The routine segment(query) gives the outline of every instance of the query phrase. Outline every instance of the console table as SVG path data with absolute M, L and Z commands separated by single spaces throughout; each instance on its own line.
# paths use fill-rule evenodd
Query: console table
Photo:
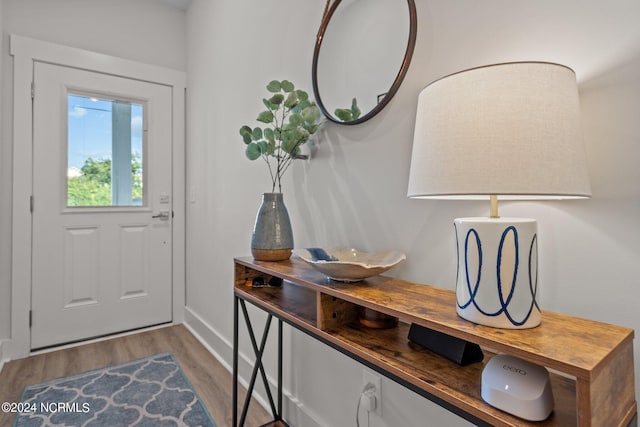
M 526 330 L 504 330 L 473 324 L 457 316 L 455 308 L 455 292 L 383 276 L 377 276 L 358 283 L 341 283 L 330 280 L 296 256 L 284 262 L 262 262 L 247 258 L 235 258 L 234 313 L 233 426 L 242 425 L 256 378 L 259 373 L 265 383 L 274 419 L 272 426 L 286 425 L 282 418 L 282 322 L 285 322 L 453 412 L 478 425 L 507 426 L 524 426 L 530 423 L 489 406 L 481 398 L 481 374 L 485 364 L 496 353 L 507 353 L 550 369 L 555 408 L 548 420 L 532 424 L 540 426 L 562 426 L 599 427 L 626 426 L 636 421 L 635 379 L 633 353 L 634 330 L 627 328 L 545 311 L 540 326 Z M 480 345 L 485 353 L 484 361 L 463 367 L 408 341 L 408 330 L 411 322 Z M 271 393 L 261 360 L 269 329 L 268 324 L 259 345 L 256 339 L 245 306 L 246 301 L 269 313 L 267 323 L 274 317 L 278 319 L 278 363 L 277 406 Z M 239 306 L 242 310 L 257 358 L 242 416 L 238 421 L 238 360 Z M 357 321 L 358 307 L 365 307 L 400 318 L 399 326 L 389 329 L 371 329 L 360 326 Z M 252 283 L 257 277 L 267 284 L 272 278 L 283 279 L 282 285 L 273 287 L 253 287 Z

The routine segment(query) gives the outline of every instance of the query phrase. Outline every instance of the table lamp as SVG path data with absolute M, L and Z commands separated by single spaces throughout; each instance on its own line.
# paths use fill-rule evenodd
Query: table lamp
M 538 286 L 538 240 L 536 220 L 524 218 L 501 218 L 498 214 L 498 200 L 525 200 L 583 198 L 591 195 L 580 121 L 580 107 L 575 73 L 564 65 L 542 62 L 513 62 L 480 67 L 452 74 L 430 84 L 419 94 L 407 197 L 438 199 L 490 199 L 490 218 L 459 218 L 454 220 L 458 254 L 456 288 L 457 312 L 460 317 L 475 323 L 504 329 L 522 329 L 535 327 L 542 321 L 537 300 Z

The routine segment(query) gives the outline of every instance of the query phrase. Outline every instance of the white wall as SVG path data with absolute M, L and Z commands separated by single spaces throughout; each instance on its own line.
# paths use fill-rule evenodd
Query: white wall
M 640 261 L 640 228 L 635 222 L 640 216 L 640 30 L 636 24 L 640 3 L 635 0 L 580 0 L 515 2 L 507 0 L 418 0 L 418 40 L 414 58 L 401 90 L 381 114 L 363 125 L 352 127 L 326 124 L 314 159 L 295 164 L 284 182 L 285 201 L 292 219 L 297 247 L 349 244 L 366 250 L 400 249 L 409 259 L 392 273 L 401 278 L 453 289 L 455 276 L 455 253 L 452 222 L 454 217 L 485 215 L 488 209 L 483 203 L 407 200 L 406 191 L 416 103 L 419 91 L 429 82 L 448 73 L 490 63 L 520 60 L 556 61 L 575 68 L 580 83 L 585 134 L 593 192 L 591 200 L 541 203 L 502 204 L 501 215 L 534 217 L 539 220 L 541 301 L 543 308 L 640 329 L 636 303 L 640 296 L 635 270 Z M 238 128 L 245 123 L 254 124 L 268 80 L 288 78 L 304 89 L 311 90 L 311 56 L 324 2 L 302 2 L 295 0 L 194 0 L 187 14 L 188 82 L 187 295 L 188 309 L 216 340 L 216 350 L 229 364 L 232 329 L 232 257 L 249 255 L 249 238 L 262 191 L 270 191 L 265 165 L 246 161 Z M 293 400 L 287 410 L 295 425 L 352 425 L 362 378 L 362 366 L 295 331 L 287 330 L 285 382 Z M 427 418 L 432 426 L 464 423 L 391 382 L 383 382 L 384 418 L 371 418 L 371 426 L 422 426 Z M 249 347 L 244 346 L 243 355 L 250 357 Z
M 184 11 L 153 0 L 0 0 L 0 15 L 2 19 L 2 47 L 0 63 L 2 90 L 2 128 L 0 148 L 0 253 L 0 339 L 9 338 L 11 313 L 10 309 L 11 295 L 11 235 L 12 143 L 11 132 L 13 116 L 11 111 L 12 105 L 12 87 L 13 61 L 9 53 L 9 34 L 16 34 L 174 69 L 186 70 L 186 53 L 184 47 L 186 43 L 186 16 Z M 29 142 L 16 140 L 16 145 Z

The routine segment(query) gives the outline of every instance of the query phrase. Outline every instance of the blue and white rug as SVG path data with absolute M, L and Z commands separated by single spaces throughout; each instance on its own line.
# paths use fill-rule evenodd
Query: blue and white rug
M 71 376 L 51 380 L 44 383 L 25 387 L 14 423 L 14 427 L 61 426 L 103 427 L 130 426 L 145 427 L 192 426 L 215 427 L 215 423 L 206 409 L 175 359 L 170 353 L 161 353 L 149 357 Z

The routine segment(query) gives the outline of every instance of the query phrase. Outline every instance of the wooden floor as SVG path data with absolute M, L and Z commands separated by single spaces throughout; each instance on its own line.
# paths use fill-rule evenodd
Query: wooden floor
M 232 426 L 232 380 L 231 375 L 184 326 L 178 325 L 157 329 L 136 334 L 45 353 L 6 363 L 0 373 L 0 402 L 19 402 L 24 386 L 39 383 L 50 379 L 108 366 L 166 351 L 172 352 L 214 419 L 218 427 Z M 250 427 L 262 425 L 271 419 L 265 410 L 256 402 L 252 401 L 245 426 Z M 0 426 L 11 426 L 15 414 L 5 414 L 0 411 Z M 245 390 L 241 388 L 240 402 L 244 401 Z

